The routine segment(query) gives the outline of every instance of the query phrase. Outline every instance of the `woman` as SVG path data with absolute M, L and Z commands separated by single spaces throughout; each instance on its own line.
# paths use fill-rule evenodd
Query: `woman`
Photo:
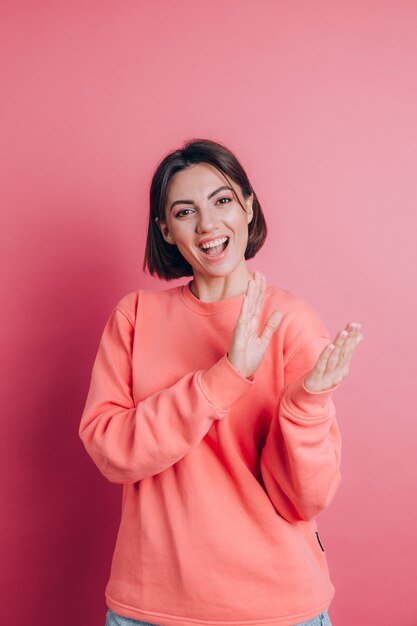
M 194 140 L 166 156 L 157 167 L 150 189 L 150 212 L 144 268 L 166 280 L 192 275 L 189 283 L 156 292 L 140 289 L 124 296 L 114 308 L 106 324 L 95 361 L 79 433 L 88 453 L 108 481 L 123 484 L 122 515 L 106 591 L 107 615 L 106 626 L 149 624 L 163 626 L 330 625 L 328 609 L 334 595 L 323 547 L 315 517 L 330 504 L 340 482 L 341 439 L 331 395 L 348 372 L 354 349 L 363 336 L 357 323 L 348 323 L 331 344 L 328 331 L 313 306 L 286 290 L 267 285 L 264 275 L 249 270 L 245 260 L 254 257 L 266 238 L 266 227 L 260 204 L 239 161 L 225 146 L 209 140 Z

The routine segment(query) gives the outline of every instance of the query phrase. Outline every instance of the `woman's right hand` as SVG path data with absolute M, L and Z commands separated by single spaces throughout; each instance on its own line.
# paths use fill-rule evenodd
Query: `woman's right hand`
M 259 272 L 255 271 L 254 278 L 249 280 L 238 320 L 232 334 L 227 355 L 228 359 L 234 368 L 246 378 L 250 378 L 258 369 L 265 354 L 273 334 L 278 327 L 282 318 L 283 313 L 276 309 L 269 317 L 266 322 L 262 333 L 258 336 L 259 317 L 261 312 L 263 299 L 266 288 L 266 280 L 264 275 Z

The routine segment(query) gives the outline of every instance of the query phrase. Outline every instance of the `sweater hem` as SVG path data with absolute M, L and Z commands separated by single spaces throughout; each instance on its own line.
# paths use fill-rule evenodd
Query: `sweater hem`
M 304 622 L 312 619 L 329 608 L 334 596 L 334 591 L 325 603 L 311 611 L 300 614 L 282 617 L 267 618 L 263 619 L 230 621 L 228 620 L 204 620 L 180 616 L 170 615 L 163 613 L 146 611 L 126 605 L 117 601 L 109 596 L 106 591 L 105 595 L 107 607 L 114 612 L 124 617 L 141 621 L 148 622 L 157 626 L 183 626 L 187 624 L 191 626 L 294 626 L 298 623 Z

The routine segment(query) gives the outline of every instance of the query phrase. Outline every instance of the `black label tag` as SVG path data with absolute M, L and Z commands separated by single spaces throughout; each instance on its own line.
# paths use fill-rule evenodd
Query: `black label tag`
M 320 540 L 318 532 L 316 530 L 316 537 L 322 551 L 324 552 L 324 549 Z

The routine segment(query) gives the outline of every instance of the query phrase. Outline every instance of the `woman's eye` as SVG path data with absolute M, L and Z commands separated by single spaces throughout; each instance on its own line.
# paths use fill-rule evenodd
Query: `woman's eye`
M 192 212 L 194 210 L 190 209 L 184 209 L 175 214 L 176 219 L 177 218 L 180 218 L 187 214 L 187 212 L 191 211 Z M 233 201 L 232 200 L 232 199 L 228 197 L 222 197 L 217 200 L 217 202 L 223 201 L 224 200 L 228 202 L 221 202 L 221 204 L 227 204 Z
M 182 214 L 185 214 L 186 211 L 191 211 L 191 209 L 185 209 L 180 211 L 174 216 L 178 218 L 178 217 L 182 217 Z

